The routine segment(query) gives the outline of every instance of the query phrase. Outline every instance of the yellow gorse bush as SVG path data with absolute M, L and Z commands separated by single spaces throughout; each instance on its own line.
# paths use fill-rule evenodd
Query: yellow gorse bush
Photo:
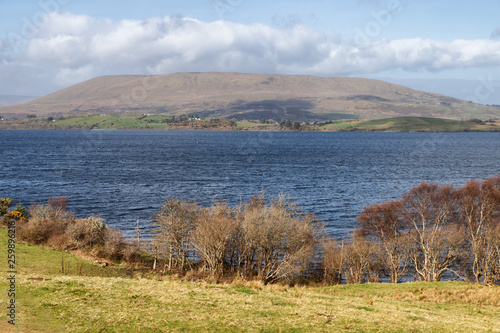
M 23 214 L 21 212 L 17 211 L 11 211 L 13 212 L 9 212 L 11 213 L 9 214 L 11 218 L 19 219 L 23 217 Z

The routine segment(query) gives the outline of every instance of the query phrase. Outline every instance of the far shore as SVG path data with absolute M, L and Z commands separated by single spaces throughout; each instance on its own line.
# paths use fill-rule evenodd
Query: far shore
M 38 118 L 34 116 L 23 118 L 12 118 L 0 119 L 0 130 L 152 130 L 167 130 L 240 131 L 283 131 L 306 132 L 458 132 L 500 132 L 500 120 L 483 120 L 477 119 L 459 120 L 419 117 L 404 117 L 377 119 L 346 119 L 317 122 L 285 120 L 278 121 L 269 119 L 239 121 L 232 119 L 203 119 L 184 116 L 174 116 L 162 114 L 154 115 L 130 114 L 112 114 L 108 115 L 86 114 Z

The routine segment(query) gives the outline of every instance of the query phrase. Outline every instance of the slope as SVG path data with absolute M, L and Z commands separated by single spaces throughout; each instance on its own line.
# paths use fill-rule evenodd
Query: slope
M 489 119 L 500 118 L 500 108 L 486 106 L 472 103 L 441 95 L 414 90 L 398 85 L 371 79 L 336 77 L 321 77 L 300 75 L 253 74 L 231 73 L 177 73 L 157 76 L 103 76 L 83 82 L 24 104 L 0 107 L 0 114 L 13 115 L 25 115 L 29 114 L 44 115 L 90 113 L 164 113 L 174 115 L 194 113 L 204 117 L 234 118 L 238 120 L 247 119 L 288 119 L 296 121 L 319 121 L 341 119 L 373 119 L 404 116 L 435 117 L 450 119 L 466 119 L 470 118 Z

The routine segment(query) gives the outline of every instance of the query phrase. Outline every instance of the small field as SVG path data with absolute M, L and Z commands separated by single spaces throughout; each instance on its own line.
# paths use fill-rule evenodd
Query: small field
M 169 126 L 161 121 L 171 120 L 172 117 L 168 116 L 153 116 L 149 117 L 138 114 L 103 115 L 92 115 L 77 117 L 69 117 L 66 119 L 53 121 L 48 123 L 48 128 L 62 128 L 66 127 L 70 128 L 81 127 L 88 129 L 167 129 Z
M 205 332 L 437 332 L 500 332 L 500 287 L 471 285 L 458 282 L 347 285 L 335 286 L 302 286 L 264 285 L 258 282 L 235 282 L 228 284 L 183 281 L 173 276 L 150 276 L 146 273 L 132 272 L 115 266 L 102 268 L 98 265 L 67 253 L 24 244 L 17 244 L 16 307 L 16 330 L 8 323 L 5 314 L 0 324 L 1 332 L 175 332 L 182 331 Z M 2 277 L 0 287 L 4 291 L 2 304 L 7 305 L 8 280 Z M 6 251 L 6 229 L 0 229 L 0 247 Z M 7 277 L 6 260 L 2 266 L 2 276 Z

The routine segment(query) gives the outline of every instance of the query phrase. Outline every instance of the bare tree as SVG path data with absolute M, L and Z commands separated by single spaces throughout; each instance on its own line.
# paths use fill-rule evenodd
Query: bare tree
M 376 268 L 378 262 L 376 245 L 359 236 L 352 235 L 349 243 L 346 244 L 344 249 L 345 267 L 345 274 L 346 282 L 352 284 L 359 284 L 367 282 L 375 282 L 378 280 L 378 276 Z
M 242 214 L 240 222 L 241 236 L 240 248 L 241 258 L 240 262 L 245 275 L 256 271 L 258 277 L 267 283 L 281 279 L 291 280 L 303 274 L 311 262 L 314 255 L 314 251 L 322 234 L 323 226 L 313 215 L 303 214 L 298 206 L 282 195 L 270 201 L 269 205 L 265 204 L 262 193 L 260 196 L 254 196 L 247 204 Z
M 267 207 L 264 198 L 264 192 L 259 195 L 254 195 L 239 212 L 238 217 L 238 229 L 234 243 L 234 247 L 237 248 L 238 256 L 237 264 L 238 272 L 243 276 L 248 278 L 255 274 L 258 270 L 258 262 L 259 252 L 258 239 L 262 237 L 262 232 L 261 228 L 265 223 Z
M 283 254 L 274 277 L 288 281 L 292 281 L 308 270 L 311 265 L 319 239 L 322 235 L 322 224 L 317 220 L 315 216 L 311 214 L 305 214 L 298 218 L 296 217 L 290 221 L 287 230 L 284 241 Z
M 233 214 L 230 207 L 224 202 L 219 202 L 209 208 L 204 209 L 199 212 L 196 228 L 192 235 L 192 240 L 195 247 L 198 251 L 204 261 L 210 272 L 216 275 L 223 275 L 223 267 L 224 261 L 227 256 L 229 250 L 229 246 L 237 228 L 237 223 L 233 218 Z
M 493 283 L 500 284 L 500 224 L 497 219 L 497 225 L 492 225 L 486 230 L 487 236 L 486 245 L 487 243 L 486 256 L 486 260 L 484 260 L 488 263 L 484 266 L 488 267 L 488 270 L 485 269 L 485 276 L 484 283 L 486 284 Z
M 329 284 L 340 284 L 342 281 L 346 267 L 345 260 L 345 247 L 343 241 L 340 245 L 338 241 L 332 239 L 324 240 L 322 246 L 323 252 L 323 261 L 324 281 Z
M 158 213 L 155 214 L 151 223 L 156 227 L 152 231 L 153 237 L 158 244 L 166 244 L 168 253 L 168 270 L 172 269 L 173 265 L 180 266 L 182 270 L 186 262 L 190 265 L 188 255 L 188 251 L 190 244 L 190 237 L 192 232 L 195 228 L 197 219 L 200 209 L 195 203 L 184 201 L 177 198 L 168 198 Z
M 457 258 L 460 252 L 462 245 L 460 237 L 456 237 L 461 232 L 453 223 L 456 218 L 455 214 L 458 208 L 457 192 L 449 185 L 438 186 L 437 184 L 422 183 L 412 189 L 403 196 L 403 215 L 409 231 L 409 235 L 412 242 L 411 260 L 417 277 L 425 281 L 439 281 L 443 275 Z
M 460 216 L 461 222 L 465 225 L 467 232 L 467 238 L 469 245 L 468 255 L 469 259 L 465 261 L 465 266 L 470 273 L 465 276 L 471 275 L 476 283 L 490 283 L 495 278 L 498 262 L 495 252 L 495 230 L 498 225 L 500 210 L 500 177 L 486 179 L 484 182 L 475 181 L 471 181 L 459 190 L 460 210 Z
M 375 244 L 379 244 L 381 252 L 381 262 L 384 270 L 390 278 L 393 283 L 399 282 L 408 273 L 409 265 L 409 253 L 408 238 L 404 232 L 403 213 L 402 209 L 404 204 L 400 201 L 391 201 L 365 207 L 362 213 L 358 216 L 357 221 L 360 226 L 356 233 Z

